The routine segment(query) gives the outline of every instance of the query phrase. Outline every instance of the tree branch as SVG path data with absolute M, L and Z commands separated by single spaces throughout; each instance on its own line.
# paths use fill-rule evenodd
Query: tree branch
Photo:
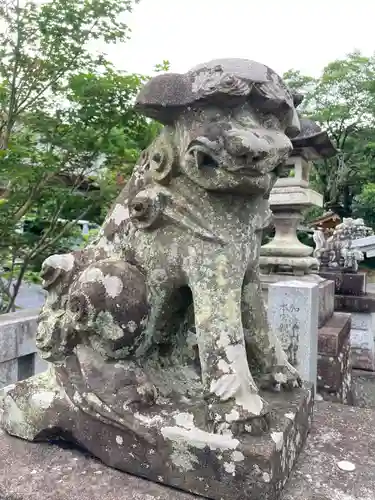
M 47 83 L 33 98 L 29 103 L 27 100 L 30 96 L 34 88 L 31 87 L 25 98 L 19 103 L 18 102 L 17 113 L 18 115 L 22 113 L 25 109 L 34 103 L 38 98 L 42 96 L 45 91 L 55 83 L 72 67 L 74 63 L 82 52 L 81 50 L 85 43 L 88 39 L 91 33 L 97 24 L 99 20 L 97 18 L 87 32 L 85 37 L 81 45 L 74 55 L 70 59 L 68 65 L 59 69 L 53 78 L 47 82 Z
M 14 123 L 16 115 L 16 83 L 18 71 L 19 62 L 20 58 L 21 38 L 20 19 L 20 1 L 16 0 L 16 15 L 17 37 L 16 44 L 14 52 L 14 63 L 12 72 L 11 83 L 11 92 L 9 100 L 9 106 L 7 116 L 7 125 L 0 146 L 1 149 L 7 149 L 8 147 L 9 139 Z

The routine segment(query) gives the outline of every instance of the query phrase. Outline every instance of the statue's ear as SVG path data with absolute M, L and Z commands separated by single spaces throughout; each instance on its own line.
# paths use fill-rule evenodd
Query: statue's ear
M 302 94 L 298 93 L 293 93 L 293 102 L 295 107 L 297 108 L 302 102 L 304 98 L 304 96 Z
M 159 136 L 150 147 L 150 172 L 154 181 L 163 185 L 168 185 L 173 177 L 176 175 L 177 169 L 177 151 L 169 137 L 166 133 Z

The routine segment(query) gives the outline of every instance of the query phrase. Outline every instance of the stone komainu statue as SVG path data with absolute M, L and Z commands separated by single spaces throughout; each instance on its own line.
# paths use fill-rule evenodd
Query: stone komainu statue
M 140 92 L 136 105 L 139 111 L 165 125 L 161 133 L 141 156 L 128 183 L 110 211 L 96 240 L 83 251 L 49 257 L 43 265 L 44 285 L 49 294 L 40 316 L 37 341 L 41 355 L 52 364 L 50 371 L 7 390 L 3 402 L 3 426 L 10 433 L 28 439 L 42 439 L 54 435 L 68 436 L 90 450 L 106 463 L 127 471 L 143 474 L 141 462 L 150 463 L 153 457 L 132 459 L 140 443 L 151 452 L 156 446 L 159 461 L 176 468 L 183 458 L 176 459 L 167 440 L 201 439 L 213 449 L 234 445 L 236 435 L 266 431 L 269 420 L 269 406 L 258 390 L 264 388 L 291 389 L 300 382 L 295 369 L 290 365 L 277 337 L 268 328 L 258 275 L 258 262 L 262 230 L 270 221 L 268 197 L 280 167 L 292 149 L 290 138 L 299 134 L 300 126 L 292 96 L 278 75 L 262 64 L 242 59 L 224 59 L 201 65 L 184 74 L 157 75 Z M 194 459 L 185 457 L 194 469 Z M 156 470 L 160 464 L 153 463 L 150 470 Z
M 365 225 L 364 220 L 360 218 L 355 219 L 351 218 L 343 218 L 342 223 L 338 224 L 329 238 L 320 237 L 314 237 L 316 247 L 314 252 L 319 262 L 320 271 L 326 269 L 336 271 L 357 273 L 359 266 L 359 262 L 364 261 L 364 255 L 355 245 L 355 240 L 361 239 L 373 235 L 373 230 Z M 323 232 L 318 230 L 314 232 L 317 235 Z

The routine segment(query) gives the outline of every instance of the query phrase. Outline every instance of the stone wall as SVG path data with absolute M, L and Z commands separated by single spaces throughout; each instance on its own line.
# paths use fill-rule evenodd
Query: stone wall
M 35 339 L 36 327 L 36 320 L 40 309 L 30 309 L 2 315 L 0 317 L 0 388 L 27 378 L 35 374 L 46 371 L 48 364 L 40 358 L 36 351 Z

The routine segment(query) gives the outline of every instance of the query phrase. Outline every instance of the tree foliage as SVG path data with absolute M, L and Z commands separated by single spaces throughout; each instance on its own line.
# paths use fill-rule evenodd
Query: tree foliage
M 0 12 L 3 28 L 0 38 L 0 184 L 1 188 L 0 209 L 0 287 L 2 296 L 1 311 L 14 310 L 16 297 L 25 274 L 38 268 L 42 259 L 51 252 L 69 249 L 73 242 L 77 244 L 77 220 L 87 218 L 100 223 L 105 209 L 119 186 L 115 179 L 128 177 L 139 153 L 151 140 L 157 130 L 157 125 L 135 113 L 132 106 L 136 95 L 146 77 L 116 71 L 107 60 L 105 54 L 90 51 L 91 42 L 115 43 L 127 41 L 129 29 L 122 20 L 137 0 L 52 0 L 41 3 L 33 0 L 0 0 Z M 156 69 L 165 69 L 166 61 Z M 29 229 L 22 231 L 26 221 Z
M 375 170 L 374 166 L 375 146 L 375 57 L 365 57 L 359 52 L 353 52 L 344 59 L 333 61 L 325 67 L 318 79 L 303 75 L 299 71 L 291 70 L 284 75 L 285 80 L 295 90 L 305 95 L 301 108 L 302 112 L 320 124 L 327 131 L 339 154 L 334 158 L 316 163 L 312 178 L 316 188 L 323 193 L 326 207 L 335 209 L 345 216 L 351 215 L 354 208 L 358 209 L 360 200 L 364 198 L 361 194 L 366 182 L 374 182 Z

